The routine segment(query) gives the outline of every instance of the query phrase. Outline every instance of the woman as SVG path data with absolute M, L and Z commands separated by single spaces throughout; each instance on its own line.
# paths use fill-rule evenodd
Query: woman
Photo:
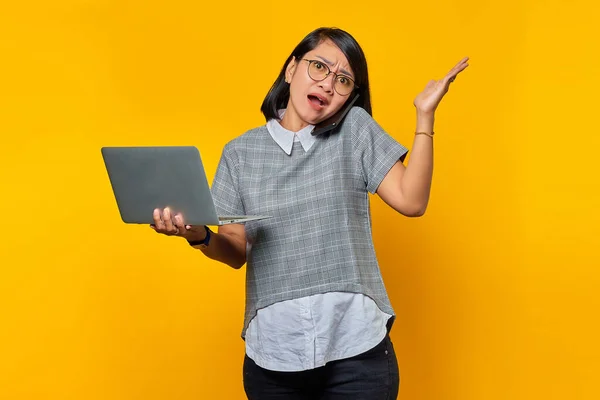
M 411 159 L 406 168 L 402 162 L 408 150 L 390 136 L 372 119 L 367 64 L 363 51 L 352 36 L 340 29 L 320 28 L 308 34 L 289 56 L 261 108 L 268 122 L 233 140 L 225 146 L 212 186 L 212 193 L 219 213 L 225 215 L 272 215 L 270 219 L 223 226 L 215 233 L 206 227 L 187 226 L 180 215 L 171 215 L 170 210 L 155 210 L 153 228 L 161 234 L 181 236 L 207 256 L 235 268 L 247 264 L 246 291 L 246 310 L 242 336 L 245 340 L 244 385 L 248 399 L 396 399 L 399 379 L 397 360 L 389 336 L 394 316 L 381 276 L 373 248 L 368 193 L 376 193 L 390 206 L 405 216 L 415 217 L 424 214 L 428 202 L 433 168 L 433 134 L 434 112 L 454 78 L 469 65 L 464 58 L 440 81 L 430 81 L 414 102 L 417 112 L 417 126 Z M 347 110 L 341 125 L 317 136 L 315 127 Z

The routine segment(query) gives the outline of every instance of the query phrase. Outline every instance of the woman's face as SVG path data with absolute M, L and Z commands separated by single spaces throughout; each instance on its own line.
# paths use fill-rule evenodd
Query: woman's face
M 351 95 L 340 95 L 334 88 L 336 74 L 343 75 L 355 80 L 355 76 L 345 56 L 339 48 L 330 40 L 325 40 L 314 49 L 304 55 L 303 59 L 292 59 L 286 69 L 286 80 L 290 85 L 290 97 L 285 116 L 292 117 L 287 115 L 290 111 L 302 121 L 308 124 L 314 125 L 326 119 L 336 113 Z M 332 72 L 323 81 L 315 81 L 308 75 L 309 64 L 308 60 L 316 60 L 320 62 L 312 67 L 321 70 L 326 65 Z

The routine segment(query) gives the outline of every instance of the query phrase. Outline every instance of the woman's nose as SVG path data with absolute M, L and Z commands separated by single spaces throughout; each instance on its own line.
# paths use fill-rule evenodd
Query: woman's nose
M 330 73 L 323 81 L 319 82 L 321 87 L 328 93 L 331 93 L 333 90 L 333 88 L 335 76 L 334 74 Z

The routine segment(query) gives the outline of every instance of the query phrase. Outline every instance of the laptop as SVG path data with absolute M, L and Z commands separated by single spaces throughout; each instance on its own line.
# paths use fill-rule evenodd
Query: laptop
M 162 209 L 169 207 L 173 215 L 181 212 L 185 224 L 194 225 L 223 225 L 270 218 L 269 216 L 250 215 L 236 216 L 218 216 L 198 149 L 193 146 L 148 146 L 146 147 L 102 147 L 101 151 L 112 188 L 122 220 L 126 223 L 135 224 L 153 224 L 153 210 L 157 208 Z

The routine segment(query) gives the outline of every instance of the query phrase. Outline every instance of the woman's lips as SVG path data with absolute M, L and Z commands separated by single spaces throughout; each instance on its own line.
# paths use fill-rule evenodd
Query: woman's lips
M 318 111 L 322 110 L 325 106 L 326 102 L 318 96 L 309 94 L 307 97 L 309 105 L 314 109 Z

